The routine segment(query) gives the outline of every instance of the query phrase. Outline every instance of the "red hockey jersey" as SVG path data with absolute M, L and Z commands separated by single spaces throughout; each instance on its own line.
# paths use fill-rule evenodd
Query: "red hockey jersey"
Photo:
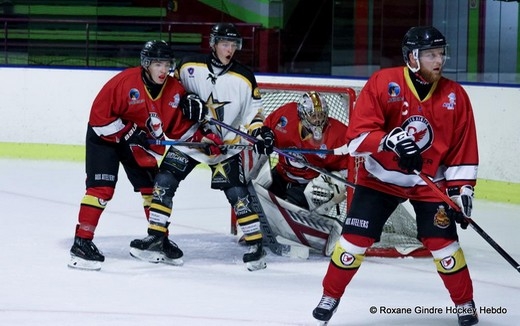
M 347 136 L 349 143 L 349 151 L 352 156 L 364 156 L 364 164 L 359 169 L 357 183 L 388 193 L 407 198 L 433 202 L 440 200 L 421 178 L 413 173 L 409 174 L 398 167 L 398 157 L 394 152 L 382 151 L 382 140 L 394 127 L 400 127 L 414 137 L 423 158 L 423 173 L 430 177 L 442 188 L 468 184 L 474 186 L 476 182 L 478 165 L 478 152 L 476 131 L 472 107 L 467 94 L 461 85 L 444 77 L 434 84 L 426 97 L 421 101 L 405 66 L 380 70 L 372 75 L 362 90 L 356 102 L 349 125 Z
M 134 122 L 142 129 L 148 132 L 150 139 L 161 139 L 165 136 L 174 139 L 180 139 L 193 123 L 183 117 L 182 112 L 177 108 L 181 97 L 185 94 L 185 90 L 178 80 L 168 75 L 162 90 L 155 99 L 151 97 L 142 80 L 141 67 L 133 67 L 119 73 L 107 82 L 100 91 L 94 101 L 90 113 L 89 124 L 99 136 L 106 136 L 114 134 L 121 130 L 127 122 Z
M 275 134 L 275 146 L 279 148 L 322 149 L 332 149 L 340 147 L 346 143 L 347 126 L 334 118 L 329 118 L 329 122 L 324 131 L 322 140 L 318 143 L 313 139 L 311 134 L 302 139 L 301 134 L 302 125 L 298 116 L 296 102 L 291 102 L 282 106 L 267 116 L 263 124 L 269 126 Z M 276 167 L 277 171 L 289 182 L 306 183 L 320 174 L 300 163 L 292 161 L 283 156 L 279 156 L 279 161 Z M 311 165 L 325 169 L 329 171 L 335 171 L 346 170 L 348 164 L 346 156 L 317 154 L 306 154 L 290 153 L 293 155 L 301 158 L 306 162 Z

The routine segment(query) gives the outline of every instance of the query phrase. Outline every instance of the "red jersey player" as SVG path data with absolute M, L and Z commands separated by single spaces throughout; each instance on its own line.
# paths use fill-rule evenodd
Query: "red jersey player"
M 73 268 L 99 270 L 105 258 L 92 241 L 96 227 L 103 211 L 113 196 L 118 177 L 119 165 L 121 163 L 134 190 L 141 193 L 147 219 L 151 201 L 154 177 L 158 170 L 157 159 L 164 153 L 164 146 L 150 145 L 149 140 L 163 139 L 165 135 L 172 138 L 180 138 L 194 123 L 184 118 L 181 112 L 177 108 L 186 92 L 178 80 L 168 75 L 174 62 L 173 51 L 165 41 L 148 41 L 141 51 L 141 66 L 127 69 L 119 73 L 105 84 L 93 102 L 87 127 L 86 142 L 86 192 L 81 202 L 75 234 L 74 242 L 70 250 L 71 258 L 68 266 Z M 164 241 L 163 251 L 179 251 L 172 241 Z
M 328 116 L 328 109 L 325 99 L 317 92 L 311 91 L 303 94 L 299 101 L 285 104 L 267 116 L 264 123 L 275 132 L 275 146 L 282 148 L 317 149 L 334 149 L 343 146 L 346 142 L 347 126 L 334 118 Z M 312 209 L 316 207 L 310 207 L 304 193 L 306 186 L 314 179 L 320 176 L 319 172 L 308 168 L 299 162 L 291 160 L 283 156 L 279 156 L 279 160 L 272 172 L 272 183 L 269 190 L 279 197 L 304 209 Z M 303 160 L 310 165 L 330 171 L 339 171 L 347 169 L 347 161 L 345 157 L 340 155 L 309 154 L 291 154 Z M 340 184 L 341 188 L 345 189 L 346 184 Z M 334 182 L 332 178 L 327 178 L 329 182 Z
M 399 67 L 383 69 L 373 74 L 362 90 L 356 102 L 348 129 L 349 151 L 351 155 L 364 157 L 364 163 L 358 172 L 356 189 L 346 219 L 342 236 L 336 244 L 323 284 L 324 289 L 322 298 L 312 315 L 324 325 L 328 322 L 337 308 L 346 287 L 354 276 L 363 261 L 365 250 L 379 240 L 384 223 L 398 204 L 408 199 L 415 210 L 418 232 L 418 238 L 431 253 L 437 270 L 456 307 L 459 325 L 467 326 L 477 324 L 478 319 L 474 302 L 472 282 L 463 253 L 458 241 L 456 221 L 465 229 L 468 225 L 464 218 L 471 215 L 473 191 L 477 176 L 478 158 L 476 130 L 470 100 L 461 85 L 442 76 L 442 71 L 445 63 L 447 45 L 445 37 L 435 28 L 430 25 L 410 28 L 402 41 L 402 51 L 406 67 Z M 443 189 L 461 207 L 461 212 L 456 211 L 440 200 L 414 171 L 421 171 Z

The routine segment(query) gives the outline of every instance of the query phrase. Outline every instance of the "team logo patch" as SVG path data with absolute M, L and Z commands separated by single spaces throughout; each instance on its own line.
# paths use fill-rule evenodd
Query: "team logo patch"
M 434 216 L 433 222 L 434 226 L 436 226 L 442 229 L 446 229 L 450 224 L 450 220 L 446 213 L 445 209 L 443 205 L 439 205 L 438 209 L 435 215 Z
M 129 91 L 129 97 L 131 101 L 135 101 L 139 99 L 140 95 L 139 89 L 133 88 Z
M 173 98 L 173 101 L 170 101 L 168 104 L 169 106 L 173 108 L 177 108 L 180 101 L 180 97 L 179 94 L 175 94 Z
M 453 110 L 455 109 L 456 101 L 456 96 L 453 92 L 448 95 L 448 102 L 443 103 L 443 107 L 447 109 L 448 110 Z
M 456 264 L 456 260 L 453 256 L 449 256 L 444 258 L 440 261 L 440 265 L 446 270 L 450 270 L 454 268 Z
M 260 90 L 257 86 L 253 91 L 253 98 L 257 99 L 261 98 L 261 95 Z
M 170 189 L 168 188 L 162 188 L 164 187 L 157 185 L 159 184 L 155 184 L 153 190 L 153 199 L 162 201 L 167 189 Z
M 345 252 L 340 255 L 340 259 L 341 263 L 345 266 L 350 266 L 354 263 L 355 259 L 355 257 L 351 254 L 347 252 Z
M 154 112 L 150 112 L 150 115 L 146 123 L 148 129 L 153 137 L 157 139 L 162 138 L 163 135 L 162 122 L 158 115 Z
M 398 96 L 400 93 L 400 87 L 397 83 L 393 82 L 390 82 L 388 85 L 388 92 L 389 96 L 394 97 Z
M 287 117 L 286 116 L 282 116 L 279 120 L 277 125 L 283 128 L 287 125 L 288 121 Z
M 433 132 L 431 125 L 428 120 L 424 117 L 415 115 L 410 117 L 404 122 L 402 127 L 407 133 L 409 135 L 413 136 L 415 142 L 422 152 L 431 146 L 434 137 Z
M 243 198 L 238 198 L 237 202 L 236 203 L 233 208 L 236 215 L 239 216 L 247 215 L 247 214 L 251 213 L 251 211 L 249 207 L 250 202 L 247 196 Z
M 194 68 L 193 67 L 189 67 L 187 70 L 189 74 L 189 75 L 193 75 L 194 71 Z

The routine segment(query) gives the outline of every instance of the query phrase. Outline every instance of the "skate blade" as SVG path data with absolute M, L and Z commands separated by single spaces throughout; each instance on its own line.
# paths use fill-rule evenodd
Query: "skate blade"
M 71 259 L 68 264 L 68 267 L 74 269 L 84 270 L 91 271 L 99 271 L 101 268 L 101 262 L 97 261 L 92 261 L 81 258 L 74 256 L 71 255 Z
M 165 257 L 163 253 L 155 251 L 142 250 L 134 248 L 130 248 L 130 255 L 135 258 L 141 260 L 146 261 L 150 263 L 164 263 L 170 265 L 178 266 L 182 266 L 183 262 L 182 258 L 172 259 Z
M 319 326 L 324 326 L 328 325 L 329 322 L 327 321 L 318 321 L 316 325 Z
M 265 261 L 263 258 L 257 261 L 248 262 L 247 261 L 246 266 L 249 271 L 255 271 L 265 269 L 267 266 Z

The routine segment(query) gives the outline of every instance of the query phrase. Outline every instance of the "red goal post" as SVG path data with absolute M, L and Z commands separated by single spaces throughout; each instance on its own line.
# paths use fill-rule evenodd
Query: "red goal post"
M 348 125 L 350 114 L 353 108 L 357 95 L 361 88 L 344 86 L 307 84 L 296 84 L 272 82 L 268 83 L 260 82 L 259 86 L 262 97 L 264 112 L 266 116 L 281 106 L 289 102 L 297 102 L 304 93 L 310 91 L 319 92 L 326 100 L 329 110 L 329 116 L 334 118 Z M 396 257 L 403 257 L 407 256 L 420 257 L 429 256 L 429 252 L 413 237 L 416 230 L 415 221 L 403 207 L 399 207 L 386 224 L 382 240 L 367 250 L 367 256 Z M 352 184 L 356 183 L 357 168 L 362 161 L 346 156 L 349 161 L 348 166 L 347 180 Z M 343 221 L 346 216 L 346 210 L 349 205 L 354 191 L 351 187 L 347 187 L 347 199 L 341 210 Z M 231 233 L 237 235 L 236 219 L 232 209 L 231 220 Z M 275 164 L 277 158 L 275 153 L 271 159 Z

